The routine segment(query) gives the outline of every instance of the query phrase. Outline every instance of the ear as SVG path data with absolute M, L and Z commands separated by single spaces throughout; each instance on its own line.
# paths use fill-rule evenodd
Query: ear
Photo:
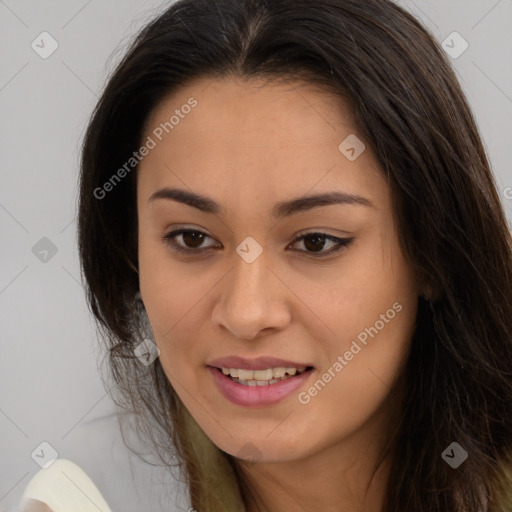
M 432 291 L 432 287 L 429 285 L 424 285 L 422 288 L 421 295 L 425 300 L 430 301 L 432 298 L 433 293 Z
M 427 301 L 436 301 L 439 297 L 440 293 L 436 286 L 432 282 L 431 276 L 426 275 L 423 271 L 416 274 L 417 284 L 417 288 L 419 296 L 423 298 Z
M 440 295 L 439 289 L 430 285 L 425 285 L 422 289 L 421 295 L 426 301 L 431 302 L 435 302 L 439 299 Z

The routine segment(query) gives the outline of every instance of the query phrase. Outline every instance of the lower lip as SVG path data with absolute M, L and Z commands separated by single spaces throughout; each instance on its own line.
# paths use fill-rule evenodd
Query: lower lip
M 208 369 L 222 394 L 233 403 L 240 406 L 253 407 L 272 405 L 282 400 L 303 385 L 306 380 L 311 376 L 313 370 L 308 370 L 296 376 L 285 379 L 276 383 L 263 386 L 249 386 L 240 384 L 223 374 L 220 369 L 208 366 Z

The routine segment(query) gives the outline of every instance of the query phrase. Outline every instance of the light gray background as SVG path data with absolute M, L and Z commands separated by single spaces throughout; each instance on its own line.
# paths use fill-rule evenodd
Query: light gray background
M 161 471 L 141 462 L 124 448 L 114 416 L 115 409 L 101 382 L 97 369 L 99 358 L 94 327 L 88 313 L 81 284 L 77 254 L 75 213 L 78 169 L 78 150 L 86 122 L 108 74 L 137 30 L 169 3 L 158 0 L 58 1 L 0 0 L 0 135 L 1 173 L 0 208 L 1 257 L 0 278 L 1 342 L 0 373 L 0 510 L 13 510 L 30 479 L 39 468 L 29 455 L 43 441 L 49 442 L 61 456 L 77 463 L 91 476 L 115 512 L 186 510 L 187 503 Z M 512 174 L 511 163 L 512 79 L 512 0 L 406 0 L 399 2 L 424 21 L 441 43 L 455 30 L 470 44 L 468 50 L 452 61 L 470 101 L 483 136 L 509 219 L 512 205 Z M 48 31 L 60 46 L 48 59 L 42 59 L 30 46 L 42 31 Z M 58 252 L 44 264 L 32 253 L 32 247 L 43 237 L 51 239 Z

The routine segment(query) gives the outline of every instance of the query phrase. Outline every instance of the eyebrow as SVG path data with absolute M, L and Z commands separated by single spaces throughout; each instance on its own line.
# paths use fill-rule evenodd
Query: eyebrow
M 328 192 L 319 194 L 301 197 L 277 203 L 272 210 L 273 217 L 278 218 L 287 217 L 297 213 L 307 211 L 315 208 L 333 205 L 356 205 L 375 208 L 374 204 L 368 199 L 361 196 L 344 192 Z M 220 205 L 210 198 L 188 191 L 181 189 L 167 187 L 157 191 L 150 196 L 148 202 L 160 199 L 172 200 L 195 208 L 206 213 L 218 215 L 225 215 L 225 211 Z

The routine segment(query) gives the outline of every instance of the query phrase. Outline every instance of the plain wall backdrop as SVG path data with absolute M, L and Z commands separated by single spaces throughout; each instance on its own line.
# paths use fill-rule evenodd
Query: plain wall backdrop
M 76 243 L 76 207 L 79 149 L 86 123 L 108 75 L 139 28 L 170 3 L 159 0 L 72 0 L 68 1 L 0 0 L 0 153 L 1 157 L 0 218 L 1 249 L 0 284 L 1 337 L 0 376 L 0 510 L 14 509 L 31 477 L 40 469 L 31 455 L 41 442 L 48 442 L 61 456 L 77 463 L 90 475 L 115 512 L 153 512 L 187 510 L 188 504 L 183 486 L 181 492 L 163 470 L 142 462 L 124 447 L 115 418 L 115 410 L 98 373 L 99 353 L 94 325 L 88 313 L 81 283 Z M 512 207 L 512 146 L 511 139 L 512 101 L 512 0 L 404 0 L 399 3 L 419 17 L 451 55 L 452 62 L 475 113 L 509 219 Z

